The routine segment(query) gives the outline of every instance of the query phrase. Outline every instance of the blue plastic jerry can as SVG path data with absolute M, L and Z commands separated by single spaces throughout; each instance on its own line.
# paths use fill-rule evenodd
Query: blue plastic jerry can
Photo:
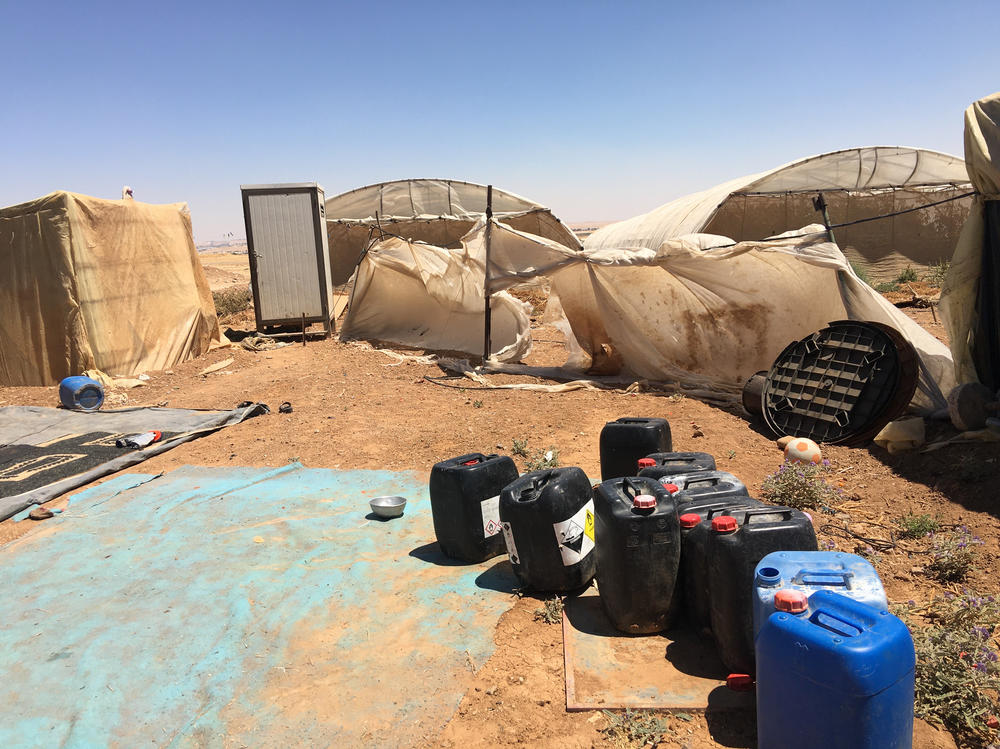
M 768 554 L 760 561 L 755 569 L 753 607 L 753 630 L 755 638 L 767 616 L 775 611 L 774 596 L 778 590 L 800 590 L 807 598 L 817 591 L 822 589 L 831 590 L 880 609 L 886 609 L 888 605 L 882 582 L 874 567 L 862 557 L 849 553 L 822 551 L 781 551 Z
M 879 609 L 829 590 L 820 590 L 811 595 L 807 612 L 776 611 L 765 620 L 756 639 L 758 749 L 788 749 L 793 746 L 814 749 L 910 749 L 912 745 L 915 655 L 912 639 L 904 623 L 884 609 Z M 802 594 L 798 591 L 789 591 L 791 601 Z

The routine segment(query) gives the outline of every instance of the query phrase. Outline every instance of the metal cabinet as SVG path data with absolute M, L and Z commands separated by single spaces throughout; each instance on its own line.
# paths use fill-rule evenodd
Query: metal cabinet
M 294 183 L 290 184 L 241 185 L 257 330 L 265 333 L 268 328 L 299 326 L 320 322 L 328 334 L 332 331 L 332 291 L 323 188 L 316 183 Z

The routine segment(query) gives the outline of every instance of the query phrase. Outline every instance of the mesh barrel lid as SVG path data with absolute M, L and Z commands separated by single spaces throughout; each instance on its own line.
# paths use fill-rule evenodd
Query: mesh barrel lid
M 872 438 L 887 423 L 901 414 L 911 400 L 917 385 L 919 363 L 913 346 L 893 328 L 878 323 L 855 321 L 835 321 L 817 332 L 786 347 L 776 359 L 768 373 L 762 395 L 763 416 L 766 423 L 776 434 L 792 434 L 828 444 L 862 444 Z
M 805 594 L 801 591 L 789 589 L 784 589 L 776 592 L 774 596 L 774 605 L 777 611 L 792 613 L 803 613 L 807 608 L 808 604 L 808 600 Z
M 725 533 L 736 531 L 738 527 L 738 524 L 735 517 L 727 515 L 723 516 L 719 516 L 712 519 L 711 524 L 712 530 L 716 532 Z
M 657 503 L 655 497 L 651 495 L 638 494 L 633 499 L 633 507 L 637 509 L 650 509 L 655 508 Z
M 653 467 L 656 465 L 656 461 L 651 458 L 646 457 L 638 459 L 638 468 L 643 469 L 641 468 Z
M 682 529 L 688 529 L 697 526 L 701 521 L 701 517 L 695 513 L 685 513 L 679 516 L 679 524 Z

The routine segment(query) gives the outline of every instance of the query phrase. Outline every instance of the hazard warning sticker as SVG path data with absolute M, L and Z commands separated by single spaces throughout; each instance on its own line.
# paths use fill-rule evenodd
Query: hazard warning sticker
M 499 495 L 484 500 L 480 503 L 484 538 L 489 538 L 501 532 L 501 525 L 499 515 Z
M 509 558 L 512 564 L 519 564 L 519 556 L 509 522 L 503 522 L 502 527 Z
M 590 501 L 569 519 L 553 524 L 556 537 L 564 566 L 571 566 L 578 563 L 587 557 L 594 548 L 593 527 L 593 519 L 594 509 L 593 500 Z

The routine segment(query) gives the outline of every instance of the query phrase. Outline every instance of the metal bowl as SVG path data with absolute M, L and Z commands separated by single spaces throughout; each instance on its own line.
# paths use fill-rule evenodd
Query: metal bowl
M 381 496 L 373 499 L 369 502 L 372 511 L 378 516 L 384 518 L 395 518 L 403 515 L 406 503 L 406 499 L 401 496 Z

